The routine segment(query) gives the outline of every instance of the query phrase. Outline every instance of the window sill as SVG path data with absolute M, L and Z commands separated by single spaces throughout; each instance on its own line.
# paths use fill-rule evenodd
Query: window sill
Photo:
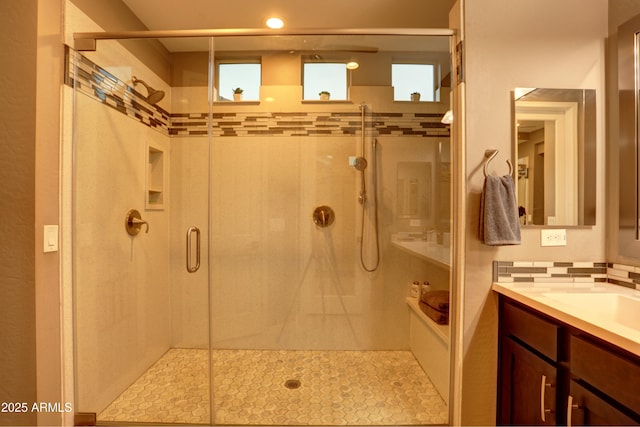
M 395 103 L 406 104 L 436 104 L 440 102 L 438 101 L 415 101 L 397 100 L 392 101 Z
M 301 100 L 302 104 L 353 104 L 353 101 L 349 100 Z
M 260 105 L 260 101 L 258 100 L 250 100 L 234 101 L 230 100 L 228 101 L 215 101 L 214 100 L 213 105 Z

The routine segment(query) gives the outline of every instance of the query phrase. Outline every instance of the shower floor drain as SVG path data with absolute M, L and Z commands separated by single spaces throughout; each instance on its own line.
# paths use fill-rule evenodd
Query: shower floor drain
M 296 389 L 300 387 L 301 386 L 301 382 L 299 380 L 295 379 L 290 379 L 285 381 L 284 386 L 289 389 Z

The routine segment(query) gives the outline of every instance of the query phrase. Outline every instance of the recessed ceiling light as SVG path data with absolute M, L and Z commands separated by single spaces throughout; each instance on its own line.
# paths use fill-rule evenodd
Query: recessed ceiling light
M 350 70 L 354 70 L 358 68 L 359 67 L 359 63 L 355 61 L 351 61 L 346 64 L 346 68 Z
M 271 17 L 266 20 L 266 24 L 269 28 L 274 29 L 279 29 L 283 27 L 284 23 L 282 19 L 275 17 Z

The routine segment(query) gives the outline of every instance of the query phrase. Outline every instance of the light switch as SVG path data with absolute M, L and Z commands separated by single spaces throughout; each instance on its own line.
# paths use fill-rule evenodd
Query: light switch
M 44 225 L 43 244 L 43 249 L 45 253 L 50 252 L 54 252 L 58 251 L 58 225 Z

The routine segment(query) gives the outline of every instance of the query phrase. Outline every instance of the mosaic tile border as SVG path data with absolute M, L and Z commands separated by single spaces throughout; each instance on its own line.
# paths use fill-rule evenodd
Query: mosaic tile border
M 129 117 L 138 121 L 167 135 L 170 122 L 170 115 L 167 111 L 156 105 L 152 105 L 147 102 L 145 96 L 118 79 L 110 73 L 84 56 L 66 47 L 67 65 L 65 84 L 75 88 L 80 92 Z
M 604 262 L 564 262 L 542 261 L 493 261 L 493 281 L 505 283 L 518 282 L 534 282 L 538 283 L 551 282 L 584 283 L 605 282 L 636 289 L 640 289 L 640 267 L 636 267 Z
M 212 113 L 212 136 L 262 136 L 266 135 L 285 136 L 352 136 L 360 134 L 360 113 L 296 112 L 250 112 L 248 113 Z M 441 116 L 437 114 L 405 113 L 374 113 L 364 121 L 366 130 L 376 130 L 378 135 L 430 137 L 450 137 L 449 127 L 439 124 Z M 170 136 L 198 136 L 207 134 L 207 113 L 191 113 L 189 114 L 172 114 L 169 132 Z
M 147 103 L 144 96 L 83 55 L 67 47 L 67 69 L 65 83 L 71 87 L 75 87 L 82 93 L 168 136 L 204 136 L 208 134 L 208 112 L 179 113 L 171 114 L 158 106 Z M 212 125 L 211 129 L 213 137 L 294 136 L 306 137 L 329 136 L 353 136 L 359 134 L 361 125 L 359 112 L 277 112 L 217 113 L 212 113 Z M 376 132 L 380 135 L 426 137 L 450 137 L 450 126 L 441 123 L 441 114 L 425 113 L 395 113 L 375 112 L 365 118 L 365 128 Z

